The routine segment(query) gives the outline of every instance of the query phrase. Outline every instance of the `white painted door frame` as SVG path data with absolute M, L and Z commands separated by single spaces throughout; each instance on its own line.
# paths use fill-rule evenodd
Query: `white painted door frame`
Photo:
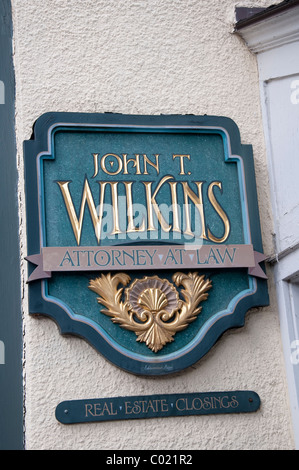
M 299 450 L 299 170 L 299 7 L 298 3 L 292 7 L 255 22 L 249 23 L 237 31 L 257 58 L 262 112 L 267 154 L 275 235 L 275 252 L 270 260 L 274 273 L 284 354 L 286 373 L 289 387 L 290 405 L 293 423 L 295 446 Z M 278 187 L 283 180 L 284 187 Z M 298 185 L 295 183 L 298 176 Z

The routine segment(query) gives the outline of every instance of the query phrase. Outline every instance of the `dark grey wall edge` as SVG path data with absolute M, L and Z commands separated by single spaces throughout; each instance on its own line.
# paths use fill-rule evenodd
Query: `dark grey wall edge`
M 23 440 L 23 414 L 22 359 L 22 316 L 21 312 L 19 232 L 17 186 L 18 177 L 16 163 L 15 115 L 15 83 L 12 53 L 12 17 L 10 0 L 1 0 L 0 5 L 0 161 L 1 165 L 0 178 L 0 212 L 1 220 L 0 229 L 1 251 L 0 278 L 0 297 L 1 301 L 0 314 L 0 450 L 20 450 L 24 449 Z

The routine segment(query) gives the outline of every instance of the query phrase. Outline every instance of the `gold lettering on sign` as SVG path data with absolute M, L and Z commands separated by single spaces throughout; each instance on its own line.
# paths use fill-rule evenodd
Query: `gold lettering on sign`
M 146 200 L 147 204 L 148 222 L 148 230 L 157 230 L 154 224 L 153 215 L 153 209 L 155 212 L 157 217 L 160 224 L 162 228 L 165 232 L 170 232 L 171 226 L 167 224 L 161 213 L 158 205 L 155 198 L 156 198 L 157 194 L 165 182 L 174 177 L 167 175 L 162 178 L 159 182 L 155 190 L 152 195 L 152 182 L 142 182 L 145 186 L 146 190 Z
M 186 223 L 185 234 L 193 236 L 193 232 L 191 230 L 190 216 L 189 209 L 189 199 L 191 199 L 198 211 L 200 215 L 201 220 L 202 232 L 200 238 L 207 240 L 205 229 L 205 222 L 203 206 L 202 189 L 203 182 L 194 182 L 197 186 L 198 190 L 198 196 L 192 191 L 187 182 L 182 182 L 183 187 L 184 191 L 184 201 L 185 209 Z
M 213 235 L 209 229 L 208 230 L 208 236 L 210 240 L 216 243 L 221 243 L 225 242 L 229 235 L 230 229 L 230 225 L 229 220 L 226 214 L 216 199 L 213 190 L 214 186 L 218 187 L 222 192 L 222 186 L 221 182 L 217 181 L 213 181 L 209 186 L 208 191 L 208 196 L 211 203 L 215 210 L 222 220 L 224 224 L 224 233 L 222 237 L 218 238 Z
M 206 397 L 202 398 L 198 397 L 193 398 L 185 397 L 178 398 L 175 403 L 175 406 L 178 411 L 183 412 L 197 410 L 195 411 L 204 410 L 209 410 L 213 409 L 218 410 L 230 408 L 235 408 L 239 406 L 239 402 L 237 401 L 236 396 L 228 397 L 230 396 L 213 396 L 211 397 Z
M 146 229 L 144 218 L 140 227 L 138 228 L 135 227 L 134 222 L 133 206 L 132 197 L 132 188 L 133 182 L 124 182 L 126 192 L 127 210 L 128 224 L 127 228 L 127 232 L 144 232 Z
M 86 177 L 84 185 L 79 218 L 79 220 L 77 216 L 69 189 L 69 185 L 70 181 L 64 181 L 66 182 L 58 181 L 57 183 L 62 193 L 65 204 L 75 237 L 78 245 L 80 244 L 82 229 L 83 219 L 85 208 L 85 204 L 87 203 L 89 209 L 95 232 L 96 237 L 99 244 L 101 234 L 101 230 L 103 213 L 104 201 L 104 195 L 107 182 L 100 182 L 100 212 L 98 216 L 97 212 L 93 198 L 87 178 Z
M 94 163 L 94 173 L 92 177 L 93 179 L 98 173 L 98 154 L 91 154 L 93 155 Z
M 102 157 L 101 162 L 101 167 L 103 171 L 109 175 L 116 175 L 120 173 L 123 167 L 123 163 L 121 157 L 120 159 L 119 155 L 111 153 L 108 153 Z M 117 161 L 118 166 L 116 171 L 112 172 L 107 170 L 105 162 L 108 156 L 110 156 L 114 157 Z M 114 165 L 114 161 L 113 159 L 110 163 L 111 167 L 115 166 Z
M 112 198 L 113 218 L 113 229 L 111 233 L 113 235 L 122 233 L 119 226 L 119 216 L 118 197 L 118 192 L 117 188 L 118 186 L 118 182 L 110 182 L 112 194 Z
M 185 175 L 184 162 L 184 158 L 188 158 L 186 159 L 190 160 L 190 155 L 188 154 L 183 155 L 179 154 L 175 154 L 177 155 L 173 155 L 173 160 L 177 157 L 179 157 L 180 161 L 180 175 Z M 187 173 L 190 174 L 190 173 L 191 172 Z
M 172 205 L 173 219 L 173 223 L 172 230 L 175 232 L 181 232 L 180 226 L 179 213 L 179 209 L 177 197 L 177 182 L 169 182 L 170 189 L 171 191 Z
M 136 415 L 141 413 L 146 414 L 151 413 L 149 412 L 155 413 L 164 412 L 164 413 L 169 411 L 169 407 L 166 399 L 139 399 L 141 400 L 129 401 L 125 401 L 124 404 L 125 405 L 124 409 L 126 415 Z
M 213 181 L 209 183 L 204 180 L 200 181 L 176 181 L 173 175 L 168 174 L 160 178 L 157 182 L 144 180 L 128 181 L 116 180 L 115 176 L 120 174 L 127 175 L 133 171 L 135 175 L 149 175 L 149 167 L 158 175 L 160 171 L 159 154 L 154 154 L 155 160 L 148 158 L 146 154 L 136 154 L 132 159 L 126 154 L 107 153 L 100 158 L 98 153 L 93 153 L 94 172 L 92 178 L 99 174 L 100 169 L 106 175 L 114 177 L 112 181 L 93 181 L 100 186 L 99 199 L 95 202 L 87 176 L 84 181 L 80 205 L 76 212 L 69 186 L 72 181 L 57 181 L 60 189 L 77 244 L 80 245 L 86 204 L 88 207 L 98 245 L 102 236 L 102 228 L 106 226 L 103 222 L 104 206 L 106 210 L 111 210 L 109 221 L 113 223 L 108 235 L 114 236 L 127 233 L 156 232 L 160 229 L 167 234 L 171 231 L 221 244 L 228 239 L 231 227 L 229 219 L 215 194 L 216 189 L 223 193 L 222 183 L 218 181 Z M 216 212 L 224 227 L 223 231 L 218 229 L 220 233 L 209 227 L 208 212 L 208 207 Z M 185 161 L 191 161 L 191 156 L 187 154 L 172 154 L 172 159 L 179 161 L 179 175 L 186 175 Z M 135 212 L 139 212 L 141 221 L 137 225 L 134 221 Z M 133 200 L 133 195 L 137 200 L 141 210 L 137 210 Z M 195 207 L 195 219 L 192 211 Z M 142 157 L 143 165 L 139 164 Z M 108 185 L 110 190 L 106 190 Z
M 141 175 L 140 154 L 135 154 L 135 158 L 128 158 L 128 154 L 124 153 L 120 155 L 113 153 L 107 153 L 101 157 L 100 162 L 100 166 L 103 172 L 111 176 L 118 175 L 123 169 L 123 174 L 129 174 L 128 168 L 128 164 L 131 163 L 133 164 L 133 168 L 136 168 L 135 175 Z M 154 154 L 155 162 L 150 159 L 146 154 L 142 154 L 143 159 L 144 175 L 148 175 L 148 165 L 154 168 L 158 175 L 160 171 L 159 166 L 159 154 Z M 99 170 L 99 166 L 98 162 L 99 158 L 99 153 L 93 153 L 94 173 L 92 177 L 93 178 L 98 175 Z M 111 169 L 108 170 L 106 160 L 107 158 L 111 158 L 110 163 Z M 180 168 L 183 168 L 182 163 Z M 179 157 L 186 157 L 183 155 Z
M 94 417 L 98 416 L 111 415 L 117 415 L 117 410 L 114 410 L 112 402 L 106 403 L 108 402 L 104 402 L 104 404 L 98 403 L 89 403 L 85 404 L 85 417 L 89 416 L 89 415 Z
M 128 174 L 128 163 L 130 162 L 134 163 L 133 164 L 134 169 L 136 166 L 136 174 L 139 175 L 141 174 L 140 167 L 140 162 L 139 158 L 140 156 L 139 154 L 135 154 L 135 160 L 132 158 L 131 158 L 127 160 L 127 154 L 122 154 L 123 158 L 124 170 L 123 174 Z
M 150 160 L 148 159 L 147 155 L 144 154 L 143 156 L 144 158 L 144 174 L 148 175 L 147 168 L 147 164 L 148 164 L 155 168 L 157 172 L 158 175 L 159 173 L 159 154 L 155 154 L 156 164 L 155 164 Z

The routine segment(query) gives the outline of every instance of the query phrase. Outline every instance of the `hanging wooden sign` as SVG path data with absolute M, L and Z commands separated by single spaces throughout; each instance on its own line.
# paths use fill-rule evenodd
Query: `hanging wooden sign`
M 189 366 L 205 355 L 226 329 L 243 325 L 246 312 L 250 307 L 268 305 L 268 297 L 257 200 L 253 159 L 251 146 L 241 144 L 238 128 L 231 119 L 211 116 L 136 116 L 105 114 L 50 113 L 40 117 L 35 125 L 33 138 L 24 144 L 25 156 L 28 241 L 28 273 L 30 314 L 47 314 L 57 322 L 62 333 L 78 335 L 86 340 L 115 365 L 135 374 L 156 375 L 176 372 Z

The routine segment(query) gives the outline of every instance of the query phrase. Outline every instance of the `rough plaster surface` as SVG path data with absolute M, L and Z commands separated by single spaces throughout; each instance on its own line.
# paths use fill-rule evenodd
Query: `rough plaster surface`
M 46 111 L 109 112 L 144 114 L 208 114 L 230 116 L 240 128 L 242 143 L 253 143 L 265 254 L 272 254 L 272 228 L 267 169 L 261 119 L 256 59 L 247 49 L 241 39 L 232 33 L 236 1 L 230 0 L 96 0 L 13 0 L 14 40 L 14 54 L 16 81 L 17 158 L 20 178 L 19 191 L 21 254 L 26 255 L 26 234 L 22 142 L 30 137 L 34 121 Z M 206 357 L 193 367 L 173 376 L 161 378 L 135 377 L 112 366 L 86 343 L 78 338 L 61 336 L 56 325 L 50 319 L 29 317 L 25 279 L 26 266 L 22 263 L 23 289 L 25 413 L 25 440 L 27 449 L 292 449 L 293 441 L 276 303 L 271 271 L 268 270 L 271 307 L 249 311 L 244 328 L 226 333 Z M 57 404 L 62 400 L 123 395 L 224 390 L 253 389 L 261 396 L 261 409 L 255 414 L 156 419 L 64 426 L 56 421 L 54 414 Z M 257 0 L 255 6 L 269 6 L 269 1 Z M 253 6 L 250 2 L 243 1 L 241 6 Z

